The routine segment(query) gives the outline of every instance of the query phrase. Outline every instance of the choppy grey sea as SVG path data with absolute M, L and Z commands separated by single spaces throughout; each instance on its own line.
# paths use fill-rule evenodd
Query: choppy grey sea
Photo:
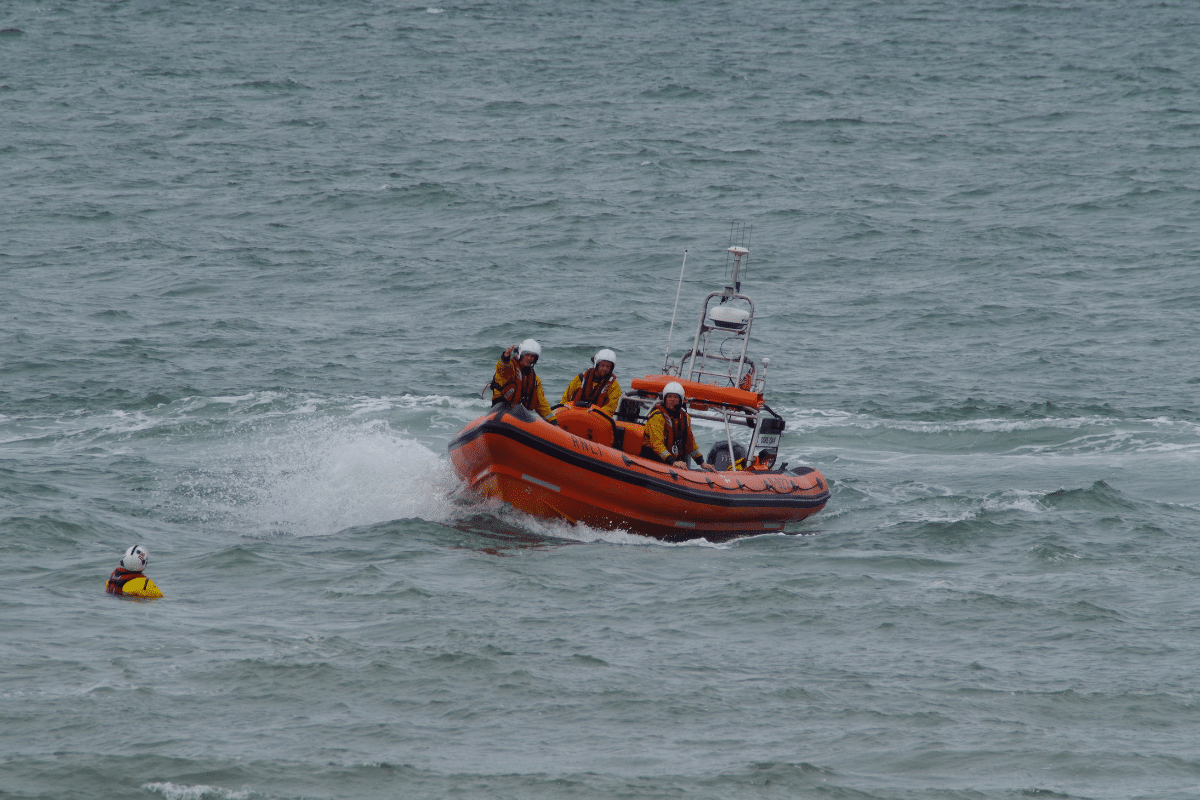
M 0 6 L 0 555 L 9 585 L 0 602 L 0 797 L 17 799 L 278 800 L 340 798 L 983 800 L 1195 800 L 1200 790 L 1200 6 L 1190 0 L 492 1 L 416 4 L 390 1 L 12 0 Z M 819 469 L 833 484 L 828 508 L 780 535 L 681 545 L 534 519 L 458 496 L 445 445 L 487 406 L 478 396 L 502 347 L 532 336 L 545 348 L 538 370 L 553 397 L 601 346 L 616 350 L 621 380 L 659 371 L 678 288 L 680 350 L 704 294 L 721 284 L 731 222 L 753 226 L 743 287 L 757 302 L 755 355 L 771 357 L 767 401 L 788 420 L 780 458 Z M 101 590 L 123 550 L 136 542 L 148 546 L 162 601 L 124 601 Z

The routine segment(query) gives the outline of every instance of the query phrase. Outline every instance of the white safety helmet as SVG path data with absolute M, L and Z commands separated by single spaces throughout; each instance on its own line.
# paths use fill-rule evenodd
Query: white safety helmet
M 611 363 L 614 371 L 616 366 L 616 358 L 615 353 L 611 350 L 606 348 L 598 351 L 592 358 L 592 364 L 597 365 L 602 361 L 607 361 Z
M 517 350 L 517 356 L 518 358 L 528 353 L 533 353 L 539 360 L 541 353 L 541 346 L 536 340 L 530 339 L 526 339 L 519 344 Z
M 679 396 L 681 403 L 686 399 L 685 393 L 683 387 L 677 382 L 670 382 L 665 387 L 662 393 L 662 396 L 665 402 L 667 394 L 676 394 Z
M 125 553 L 120 562 L 120 566 L 126 570 L 140 572 L 144 569 L 148 561 L 148 551 L 143 545 L 136 545 L 129 548 Z

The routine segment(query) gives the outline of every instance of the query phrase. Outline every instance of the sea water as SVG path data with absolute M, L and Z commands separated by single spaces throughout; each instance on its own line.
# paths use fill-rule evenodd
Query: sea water
M 930 0 L 396 2 L 323 0 L 211 2 L 11 0 L 0 8 L 0 542 L 7 588 L 0 603 L 0 796 L 15 798 L 807 798 L 1001 800 L 1017 797 L 1182 799 L 1200 797 L 1200 245 L 1200 5 L 1184 1 L 1002 2 Z M 721 285 L 732 222 L 752 231 L 742 288 L 756 301 L 753 356 L 770 358 L 766 400 L 787 422 L 780 460 L 819 468 L 833 486 L 826 510 L 776 536 L 680 545 L 529 517 L 463 496 L 445 455 L 449 439 L 488 405 L 479 395 L 502 348 L 531 336 L 544 346 L 538 370 L 552 400 L 600 347 L 615 349 L 623 385 L 687 347 L 703 294 Z M 165 599 L 141 603 L 104 595 L 102 585 L 125 548 L 141 542 Z

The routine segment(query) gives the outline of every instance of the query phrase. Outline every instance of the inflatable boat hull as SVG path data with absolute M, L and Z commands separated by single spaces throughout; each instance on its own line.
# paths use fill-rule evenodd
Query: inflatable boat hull
M 684 470 L 648 460 L 616 447 L 597 444 L 546 422 L 519 406 L 494 410 L 467 425 L 449 445 L 449 457 L 456 473 L 477 497 L 499 499 L 528 514 L 542 518 L 559 518 L 603 529 L 619 529 L 672 541 L 702 538 L 719 542 L 741 536 L 783 531 L 784 526 L 822 510 L 830 497 L 827 483 L 818 471 L 807 469 L 770 472 Z

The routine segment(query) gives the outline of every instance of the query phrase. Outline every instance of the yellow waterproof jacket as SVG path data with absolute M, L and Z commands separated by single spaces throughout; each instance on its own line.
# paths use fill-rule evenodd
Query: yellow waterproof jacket
M 511 406 L 518 403 L 535 412 L 548 421 L 555 421 L 555 416 L 545 397 L 543 387 L 533 368 L 522 371 L 516 359 L 501 356 L 496 365 L 493 381 L 493 403 L 504 400 Z
M 579 401 L 585 401 L 593 405 L 599 405 L 610 415 L 615 415 L 623 392 L 614 375 L 610 374 L 606 379 L 596 380 L 594 374 L 594 368 L 590 368 L 584 372 L 578 375 L 571 381 L 563 395 L 561 402 L 567 404 Z
M 686 411 L 681 409 L 678 418 L 672 419 L 667 413 L 665 408 L 660 404 L 652 409 L 644 426 L 643 441 L 643 451 L 650 450 L 661 460 L 668 463 L 678 460 L 685 460 L 688 454 L 699 463 L 703 463 L 703 457 L 691 432 L 690 419 Z

